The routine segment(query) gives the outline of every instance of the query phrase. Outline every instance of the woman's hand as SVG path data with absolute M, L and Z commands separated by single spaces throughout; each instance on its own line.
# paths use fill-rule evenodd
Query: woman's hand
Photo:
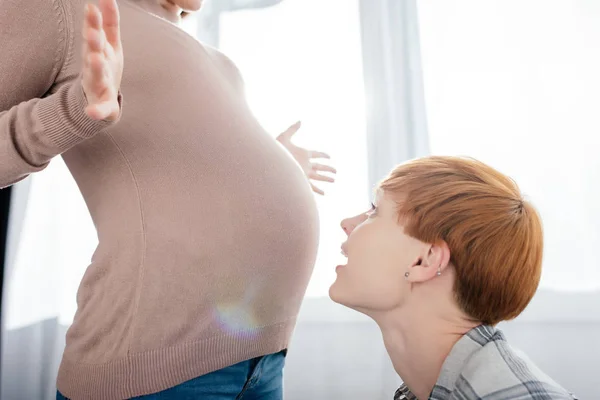
M 82 82 L 88 105 L 85 111 L 89 117 L 96 120 L 106 120 L 113 121 L 119 118 L 120 112 L 118 97 L 123 71 L 123 54 L 120 35 L 119 12 L 116 0 L 99 0 L 99 8 L 92 4 L 86 6 L 83 28 L 83 59 Z
M 331 159 L 326 153 L 315 151 L 311 151 L 297 146 L 292 143 L 291 140 L 294 135 L 301 127 L 301 123 L 297 122 L 277 137 L 277 141 L 283 145 L 291 154 L 301 167 L 310 181 L 311 186 L 314 192 L 318 194 L 324 195 L 324 191 L 315 186 L 313 181 L 334 182 L 334 178 L 326 175 L 323 175 L 322 172 L 328 172 L 333 174 L 337 173 L 336 169 L 328 165 L 312 162 L 312 160 L 320 158 L 325 159 Z

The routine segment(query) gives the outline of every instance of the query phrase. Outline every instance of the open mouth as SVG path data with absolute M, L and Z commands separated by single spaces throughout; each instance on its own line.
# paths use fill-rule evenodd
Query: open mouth
M 348 256 L 347 253 L 343 245 L 342 245 L 341 249 L 341 253 L 347 260 Z M 336 266 L 336 272 L 337 272 L 342 268 L 346 266 L 346 264 L 342 265 L 340 265 Z

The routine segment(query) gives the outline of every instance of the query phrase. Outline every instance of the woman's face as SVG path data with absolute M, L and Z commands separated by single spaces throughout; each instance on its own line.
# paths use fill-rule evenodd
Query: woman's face
M 397 205 L 393 200 L 380 191 L 371 210 L 350 218 L 344 219 L 341 223 L 342 228 L 348 236 L 347 240 L 342 246 L 342 251 L 347 257 L 347 264 L 336 268 L 337 277 L 329 292 L 334 301 L 367 314 L 371 312 L 387 311 L 402 305 L 409 289 L 405 274 L 413 266 L 418 264 L 423 253 L 427 253 L 428 245 L 407 235 L 398 220 Z

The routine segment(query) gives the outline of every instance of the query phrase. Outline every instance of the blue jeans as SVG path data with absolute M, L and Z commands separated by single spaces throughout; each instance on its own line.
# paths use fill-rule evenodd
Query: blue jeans
M 278 353 L 256 358 L 239 363 L 196 378 L 161 392 L 134 398 L 136 400 L 281 400 L 283 396 L 283 370 L 285 362 L 286 350 Z M 69 400 L 57 391 L 57 400 Z

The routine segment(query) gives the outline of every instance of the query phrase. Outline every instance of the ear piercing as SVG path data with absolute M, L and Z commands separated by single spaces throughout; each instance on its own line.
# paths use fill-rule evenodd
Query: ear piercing
M 442 273 L 441 268 L 442 267 L 439 267 L 436 273 L 436 276 L 440 277 Z M 404 272 L 406 273 L 404 274 L 405 278 L 408 278 L 410 274 L 410 272 L 406 271 L 408 272 Z

